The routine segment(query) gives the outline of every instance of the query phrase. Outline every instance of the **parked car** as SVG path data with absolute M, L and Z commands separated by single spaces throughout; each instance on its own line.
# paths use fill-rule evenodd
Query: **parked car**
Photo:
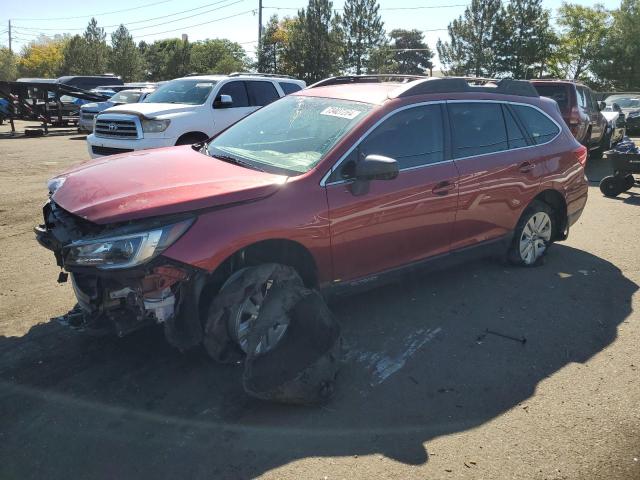
M 80 107 L 80 118 L 78 128 L 78 132 L 92 132 L 95 115 L 114 106 L 140 102 L 144 100 L 146 96 L 154 91 L 153 89 L 129 89 L 127 90 L 122 90 L 116 93 L 108 100 L 104 102 L 92 103 L 86 103 Z
M 603 102 L 601 102 L 601 112 L 607 121 L 607 134 L 610 139 L 611 146 L 612 146 L 620 142 L 626 135 L 626 120 L 625 115 L 617 104 L 607 105 Z
M 258 336 L 263 353 L 275 347 L 286 334 L 287 324 L 278 324 L 278 330 L 256 331 L 260 308 L 273 280 L 269 275 L 250 281 L 250 273 L 261 267 L 292 269 L 307 286 L 328 293 L 378 284 L 407 270 L 488 255 L 506 256 L 514 264 L 528 267 L 538 264 L 552 243 L 565 239 L 585 207 L 588 187 L 584 172 L 588 150 L 573 137 L 554 102 L 541 97 L 527 81 L 505 80 L 476 87 L 463 78 L 404 78 L 406 83 L 378 82 L 386 77 L 334 77 L 269 104 L 203 143 L 111 156 L 75 166 L 49 181 L 50 198 L 44 207 L 44 223 L 35 230 L 39 243 L 53 251 L 58 265 L 69 272 L 79 306 L 72 324 L 84 328 L 108 328 L 122 335 L 151 322 L 164 322 L 168 341 L 184 349 L 208 338 L 220 345 L 230 339 L 242 351 L 251 351 L 249 335 Z M 171 91 L 185 91 L 195 104 L 207 104 L 216 92 L 192 92 L 179 83 Z M 224 317 L 219 317 L 208 307 L 222 294 L 229 294 Z M 239 275 L 246 280 L 241 289 L 234 291 Z M 195 79 L 200 85 L 214 80 Z
M 631 134 L 636 134 L 640 133 L 640 95 L 626 94 L 609 95 L 604 101 L 607 107 L 606 110 L 614 111 L 618 111 L 624 114 L 625 118 L 626 126 L 627 131 Z M 615 108 L 616 105 L 619 108 Z
M 585 85 L 577 82 L 566 80 L 532 80 L 531 82 L 541 96 L 551 98 L 556 101 L 564 119 L 576 139 L 594 153 L 599 154 L 611 148 L 612 143 L 610 134 L 614 133 L 607 128 L 607 121 L 601 113 L 598 103 L 591 89 Z
M 99 114 L 96 120 L 94 133 L 87 137 L 88 149 L 92 159 L 100 156 L 160 147 L 191 144 L 202 141 L 223 130 L 255 110 L 305 86 L 303 81 L 277 76 L 253 74 L 190 76 L 171 81 L 161 86 L 141 103 L 117 106 Z

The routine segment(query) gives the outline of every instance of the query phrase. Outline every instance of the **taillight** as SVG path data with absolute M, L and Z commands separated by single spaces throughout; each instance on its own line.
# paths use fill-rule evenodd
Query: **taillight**
M 588 149 L 584 145 L 580 145 L 578 148 L 573 151 L 573 153 L 577 161 L 584 167 L 586 166 L 587 159 L 588 155 Z
M 580 133 L 581 120 L 579 110 L 577 106 L 571 108 L 568 120 L 568 125 L 570 130 L 574 137 L 578 137 Z

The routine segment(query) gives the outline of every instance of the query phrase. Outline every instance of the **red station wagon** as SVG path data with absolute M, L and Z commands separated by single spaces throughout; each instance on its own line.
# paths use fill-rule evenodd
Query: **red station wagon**
M 584 171 L 588 151 L 571 134 L 553 100 L 541 98 L 529 82 L 511 80 L 483 81 L 461 78 L 332 77 L 266 106 L 206 142 L 195 145 L 140 151 L 97 159 L 72 168 L 49 181 L 50 197 L 44 208 L 44 223 L 35 230 L 40 243 L 54 252 L 58 265 L 70 274 L 79 306 L 66 317 L 73 327 L 105 328 L 122 335 L 149 323 L 164 323 L 168 341 L 182 349 L 199 344 L 210 334 L 229 335 L 245 353 L 250 346 L 246 339 L 258 316 L 271 279 L 251 289 L 239 291 L 225 330 L 203 331 L 210 304 L 242 273 L 266 264 L 289 266 L 310 287 L 325 291 L 378 283 L 399 272 L 444 261 L 498 253 L 523 266 L 536 265 L 552 242 L 566 239 L 570 227 L 580 216 L 588 197 Z M 257 347 L 266 353 L 286 334 L 286 324 L 267 332 Z

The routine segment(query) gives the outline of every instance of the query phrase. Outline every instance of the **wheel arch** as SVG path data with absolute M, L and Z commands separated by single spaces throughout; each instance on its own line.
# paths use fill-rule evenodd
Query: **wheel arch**
M 200 300 L 200 312 L 205 313 L 211 298 L 216 295 L 228 277 L 239 269 L 263 263 L 279 263 L 290 266 L 296 270 L 307 287 L 313 288 L 318 286 L 318 271 L 316 262 L 309 249 L 297 241 L 276 238 L 261 240 L 247 245 L 240 248 L 226 258 L 209 275 Z
M 555 217 L 554 219 L 558 227 L 554 235 L 554 240 L 562 240 L 566 238 L 566 231 L 568 227 L 567 206 L 566 199 L 561 193 L 556 190 L 550 188 L 542 191 L 532 200 L 532 202 L 537 200 L 543 202 L 552 208 Z
M 181 135 L 176 141 L 176 145 L 180 145 L 184 143 L 180 143 L 190 137 L 194 138 L 194 143 L 208 139 L 209 137 L 206 133 L 199 131 L 191 131 Z

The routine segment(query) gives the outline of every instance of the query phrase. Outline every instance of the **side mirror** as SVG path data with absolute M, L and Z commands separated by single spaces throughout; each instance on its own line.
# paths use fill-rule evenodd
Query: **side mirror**
M 606 103 L 603 101 L 599 102 L 598 103 L 599 110 L 605 110 L 606 108 Z
M 399 173 L 398 165 L 396 160 L 385 156 L 372 154 L 367 156 L 356 163 L 354 175 L 355 180 L 350 187 L 352 195 L 359 196 L 368 193 L 369 189 L 370 180 L 391 180 L 396 178 Z
M 213 107 L 217 109 L 224 108 L 231 108 L 233 104 L 233 100 L 231 96 L 230 95 L 222 94 L 217 97 L 214 102 Z
M 365 158 L 356 163 L 355 172 L 355 176 L 356 180 L 363 180 L 367 181 L 374 180 L 390 180 L 394 179 L 398 176 L 399 172 L 397 161 L 394 159 L 380 155 L 371 154 L 366 156 Z

